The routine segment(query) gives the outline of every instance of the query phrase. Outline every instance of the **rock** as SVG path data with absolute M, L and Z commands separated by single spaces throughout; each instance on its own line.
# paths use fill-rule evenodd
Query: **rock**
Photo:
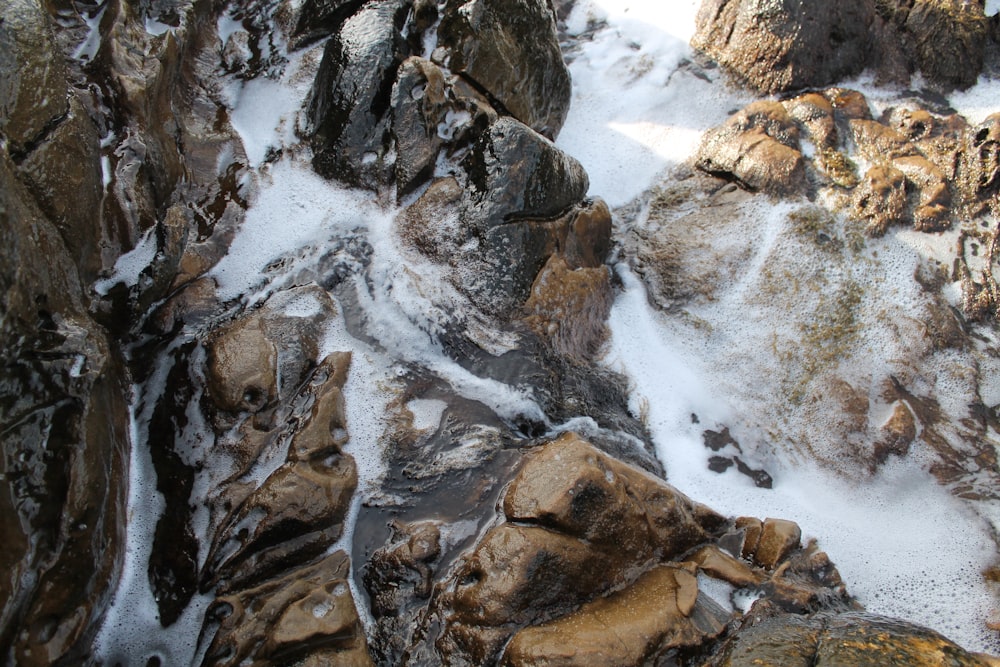
M 871 0 L 850 0 L 846 2 L 828 3 L 816 0 L 786 4 L 772 0 L 761 2 L 746 0 L 707 0 L 701 4 L 696 20 L 696 32 L 691 41 L 693 47 L 703 52 L 755 90 L 767 93 L 830 85 L 841 79 L 858 74 L 869 64 L 871 54 L 870 31 L 876 19 L 875 9 Z
M 33 0 L 12 0 L 5 4 L 0 30 L 0 127 L 0 133 L 9 143 L 8 150 L 14 157 L 26 155 L 57 126 L 69 112 L 67 77 L 68 73 L 61 55 L 56 49 L 49 20 L 41 4 Z
M 552 255 L 534 281 L 529 298 L 525 304 L 526 322 L 535 332 L 551 341 L 554 349 L 562 355 L 579 358 L 590 358 L 604 341 L 607 335 L 606 322 L 613 300 L 609 271 L 606 267 L 570 269 L 566 261 L 559 255 Z
M 31 190 L 43 211 L 59 230 L 81 275 L 81 280 L 88 285 L 95 280 L 103 267 L 101 243 L 104 237 L 100 215 L 94 213 L 101 210 L 103 189 L 101 175 L 100 137 L 96 126 L 75 97 L 70 97 L 71 102 L 60 122 L 48 131 L 44 139 L 36 139 L 35 149 L 24 157 L 20 165 L 19 176 Z
M 319 555 L 340 537 L 353 494 L 357 485 L 357 473 L 353 458 L 344 453 L 323 460 L 287 462 L 273 473 L 239 506 L 230 513 L 216 532 L 206 563 L 202 586 L 204 590 L 217 586 L 221 592 L 226 592 L 275 575 L 291 565 Z
M 516 220 L 534 219 L 543 220 L 557 217 L 585 198 L 590 182 L 582 166 L 573 158 L 560 151 L 555 145 L 520 122 L 507 117 L 499 119 L 488 128 L 462 165 L 470 177 L 462 209 L 463 218 L 470 227 L 480 233 Z
M 433 173 L 439 151 L 444 146 L 459 147 L 474 139 L 489 124 L 497 119 L 497 114 L 483 96 L 456 77 L 444 73 L 436 64 L 421 58 L 411 57 L 402 64 L 392 93 L 392 133 L 396 143 L 395 175 L 397 186 L 397 197 L 401 198 L 429 179 Z
M 759 540 L 753 552 L 753 560 L 765 569 L 773 569 L 795 549 L 800 546 L 801 530 L 796 523 L 787 520 L 767 518 L 763 522 Z
M 724 526 L 725 520 L 706 507 L 695 502 L 648 474 L 627 466 L 604 454 L 574 434 L 563 435 L 529 457 L 509 488 L 503 502 L 504 512 L 509 521 L 536 523 L 606 548 L 614 548 L 622 558 L 641 562 L 654 555 L 668 561 L 705 540 Z
M 401 33 L 409 8 L 407 0 L 381 0 L 366 5 L 345 21 L 328 42 L 311 92 L 307 110 L 309 126 L 308 134 L 314 150 L 313 166 L 324 178 L 336 178 L 352 185 L 374 188 L 388 182 L 393 165 L 389 149 L 389 113 L 393 83 L 396 71 L 407 54 L 407 47 Z
M 921 156 L 909 156 L 892 159 L 892 166 L 902 173 L 919 194 L 919 199 L 913 210 L 914 227 L 919 231 L 943 231 L 951 226 L 951 209 L 952 199 L 947 178 L 943 172 L 929 160 Z
M 259 412 L 277 399 L 277 348 L 265 335 L 261 318 L 249 318 L 224 329 L 214 336 L 209 348 L 208 389 L 216 404 L 220 409 L 232 412 L 246 411 Z
M 250 665 L 261 667 L 290 663 L 312 665 L 334 664 L 355 667 L 372 666 L 364 634 L 347 581 L 350 562 L 344 551 L 338 551 L 319 561 L 243 591 L 218 598 L 209 609 L 202 635 L 209 643 L 202 665 Z
M 872 162 L 881 163 L 898 157 L 911 156 L 918 153 L 906 137 L 900 132 L 877 121 L 864 119 L 850 120 L 850 128 L 853 140 L 861 155 Z
M 871 236 L 882 236 L 893 224 L 900 224 L 905 220 L 907 212 L 906 179 L 902 172 L 892 166 L 877 166 L 869 169 L 853 194 L 851 213 L 855 218 L 866 222 L 866 233 Z
M 0 580 L 0 653 L 7 662 L 26 666 L 83 663 L 116 584 L 123 561 L 130 437 L 128 412 L 129 372 L 109 335 L 89 315 L 74 256 L 51 221 L 39 210 L 32 195 L 15 176 L 16 168 L 5 151 L 0 154 L 0 322 L 0 436 L 4 454 L 0 467 L 0 507 L 3 542 L 0 546 L 0 563 L 6 573 Z M 3 32 L 23 19 L 21 2 L 4 13 Z M 3 118 L 29 132 L 30 122 L 3 108 Z M 44 87 L 47 75 L 43 67 L 34 83 Z M 25 23 L 25 33 L 17 38 L 32 38 Z
M 875 462 L 880 464 L 886 462 L 890 454 L 905 456 L 917 435 L 917 422 L 914 414 L 905 401 L 897 401 L 889 418 L 882 427 L 884 435 L 883 439 L 876 443 L 874 447 Z
M 293 41 L 290 47 L 294 50 L 302 48 L 329 35 L 341 27 L 344 21 L 357 11 L 362 4 L 364 0 L 304 0 L 299 7 L 292 32 Z
M 836 665 L 854 665 L 859 667 L 928 666 L 982 667 L 984 663 L 976 657 L 934 632 L 902 621 L 861 613 L 846 613 L 841 615 L 819 614 L 805 617 L 781 615 L 755 623 L 751 622 L 736 632 L 725 644 L 710 664 L 714 667 L 738 667 L 765 664 L 778 664 L 790 667 L 832 667 Z
M 966 198 L 970 203 L 972 210 L 978 212 L 991 205 L 996 206 L 995 202 L 1000 198 L 1000 112 L 989 116 L 978 126 L 969 133 L 967 140 L 968 144 L 963 154 Z
M 911 72 L 918 70 L 932 82 L 947 89 L 969 87 L 975 83 L 983 66 L 988 26 L 981 3 L 968 3 L 961 0 L 917 0 L 911 4 L 876 3 L 895 33 L 895 40 L 889 40 L 890 45 L 901 50 Z
M 699 595 L 697 579 L 692 573 L 680 567 L 665 565 L 647 571 L 628 587 L 582 606 L 576 611 L 553 621 L 519 631 L 505 650 L 500 665 L 512 667 L 543 665 L 550 667 L 577 665 L 603 665 L 638 666 L 650 664 L 670 649 L 698 645 L 721 632 L 725 626 L 725 615 Z
M 744 0 L 707 0 L 700 7 L 691 45 L 722 65 L 741 82 L 764 94 L 825 86 L 858 74 L 867 67 L 876 68 L 882 79 L 904 83 L 918 69 L 935 85 L 948 89 L 973 85 L 982 69 L 989 27 L 981 4 L 952 0 L 920 0 L 910 3 L 858 0 L 832 5 L 816 2 L 785 3 Z
M 497 101 L 504 111 L 545 137 L 554 140 L 562 127 L 569 108 L 571 93 L 570 78 L 559 47 L 555 18 L 550 3 L 543 0 L 447 0 L 438 31 L 438 44 L 446 53 L 442 63 L 452 71 L 468 78 L 489 96 Z
M 708 173 L 735 181 L 743 187 L 752 191 L 762 191 L 772 195 L 791 194 L 805 187 L 805 165 L 799 145 L 799 137 L 797 127 L 780 103 L 763 101 L 753 103 L 732 117 L 723 125 L 705 133 L 695 159 L 698 168 Z

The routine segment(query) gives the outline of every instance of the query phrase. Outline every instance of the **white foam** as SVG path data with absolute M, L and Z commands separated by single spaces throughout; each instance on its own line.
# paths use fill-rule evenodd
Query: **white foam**
M 115 284 L 123 283 L 129 287 L 133 287 L 138 283 L 140 275 L 153 261 L 157 252 L 157 242 L 155 232 L 155 227 L 150 227 L 132 250 L 120 256 L 116 262 L 111 276 L 107 278 L 96 281 L 93 287 L 96 292 L 104 297 Z
M 590 194 L 604 198 L 612 206 L 621 206 L 642 193 L 659 173 L 687 159 L 696 147 L 702 132 L 726 119 L 728 112 L 746 103 L 750 97 L 701 78 L 705 73 L 677 69 L 680 64 L 692 58 L 688 40 L 693 32 L 697 1 L 666 2 L 647 0 L 617 3 L 606 0 L 601 2 L 580 2 L 571 16 L 571 25 L 581 32 L 589 19 L 606 19 L 612 24 L 581 45 L 570 66 L 573 88 L 570 113 L 555 144 L 581 162 L 590 176 Z
M 421 431 L 436 429 L 440 424 L 443 413 L 447 407 L 447 403 L 443 401 L 434 399 L 413 399 L 406 403 L 406 409 L 412 413 L 413 417 L 412 427 L 416 430 Z

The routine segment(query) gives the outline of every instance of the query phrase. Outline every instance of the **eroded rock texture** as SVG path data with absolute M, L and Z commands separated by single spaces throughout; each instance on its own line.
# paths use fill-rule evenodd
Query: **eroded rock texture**
M 740 82 L 760 92 L 769 93 L 827 86 L 871 68 L 886 80 L 905 82 L 918 70 L 934 84 L 944 88 L 966 88 L 974 84 L 982 68 L 988 37 L 988 24 L 982 3 L 957 0 L 919 0 L 905 3 L 877 0 L 853 0 L 834 4 L 817 1 L 797 2 L 734 0 L 708 0 L 700 6 L 693 46 L 728 69 Z

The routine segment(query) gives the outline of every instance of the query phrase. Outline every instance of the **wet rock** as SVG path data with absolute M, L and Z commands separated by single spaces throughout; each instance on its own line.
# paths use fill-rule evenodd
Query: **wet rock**
M 971 203 L 972 212 L 979 212 L 991 205 L 995 207 L 995 203 L 1000 197 L 1000 114 L 992 114 L 981 124 L 970 131 L 967 147 L 963 154 L 965 162 L 964 168 L 966 197 Z
M 912 3 L 875 2 L 889 29 L 876 34 L 883 38 L 881 49 L 885 57 L 906 61 L 910 73 L 918 70 L 931 81 L 946 88 L 967 88 L 975 83 L 983 66 L 988 26 L 981 3 L 967 3 L 960 0 L 917 0 Z M 897 49 L 898 53 L 885 53 Z
M 589 358 L 595 353 L 606 337 L 606 322 L 613 301 L 609 271 L 606 267 L 572 269 L 560 255 L 553 255 L 536 277 L 525 305 L 526 316 L 525 320 L 532 329 L 550 341 L 557 352 L 570 357 Z
M 795 549 L 800 546 L 801 530 L 796 523 L 786 520 L 768 518 L 763 522 L 759 539 L 753 551 L 753 560 L 765 569 L 773 569 Z
M 314 150 L 313 167 L 324 177 L 341 179 L 349 184 L 372 188 L 388 182 L 393 159 L 389 152 L 389 110 L 395 73 L 408 51 L 401 33 L 409 8 L 407 0 L 381 0 L 367 5 L 345 21 L 327 43 L 319 70 L 311 92 L 307 112 L 310 128 L 308 132 Z
M 880 166 L 869 169 L 852 196 L 852 215 L 857 219 L 867 222 L 866 233 L 872 236 L 882 236 L 890 226 L 905 222 L 907 202 L 905 177 L 901 171 L 890 166 Z
M 32 665 L 81 662 L 90 650 L 90 644 L 115 586 L 123 558 L 129 440 L 127 399 L 129 375 L 108 334 L 90 318 L 74 258 L 53 223 L 42 214 L 28 190 L 15 177 L 15 168 L 5 151 L 0 157 L 0 341 L 0 431 L 4 454 L 0 464 L 0 504 L 4 518 L 0 562 L 7 573 L 0 581 L 0 655 L 13 664 Z M 26 9 L 16 2 L 9 14 L 13 25 Z M 34 72 L 41 87 L 47 73 Z M 4 76 L 17 74 L 5 68 Z
M 300 49 L 331 34 L 341 26 L 345 20 L 358 10 L 364 0 L 304 0 L 298 10 L 292 33 L 292 49 Z
M 983 667 L 983 661 L 934 632 L 899 620 L 859 613 L 849 613 L 839 615 L 819 614 L 805 617 L 782 615 L 754 623 L 753 619 L 727 642 L 710 664 L 714 667 L 735 667 L 764 664 L 779 664 L 794 667 L 845 665 L 870 666 L 942 666 L 946 665 Z
M 505 223 L 520 219 L 546 219 L 558 216 L 585 198 L 590 182 L 582 166 L 573 158 L 559 150 L 555 145 L 520 122 L 507 117 L 499 119 L 488 128 L 463 164 L 469 175 L 469 185 L 463 204 L 463 218 L 476 231 L 485 232 Z
M 870 0 L 853 0 L 833 4 L 816 1 L 790 3 L 731 0 L 705 0 L 699 9 L 692 45 L 722 65 L 739 79 L 758 91 L 766 93 L 829 85 L 843 78 L 859 74 L 870 61 L 870 30 L 876 19 L 875 7 Z
M 907 180 L 918 192 L 918 200 L 913 208 L 914 227 L 919 231 L 942 231 L 951 226 L 951 209 L 952 199 L 947 178 L 943 172 L 929 160 L 921 156 L 907 156 L 892 160 L 892 166 L 903 174 Z
M 464 75 L 486 94 L 498 102 L 499 108 L 547 138 L 554 139 L 560 131 L 569 108 L 571 93 L 570 78 L 559 47 L 555 18 L 550 3 L 540 0 L 449 0 L 445 6 L 438 32 L 438 45 L 447 53 L 442 56 L 444 65 L 454 72 Z
M 899 157 L 914 155 L 918 153 L 904 134 L 877 121 L 862 119 L 850 121 L 850 127 L 853 140 L 862 156 L 873 162 L 881 162 Z
M 259 667 L 293 663 L 308 665 L 336 664 L 350 667 L 372 665 L 364 634 L 348 584 L 350 561 L 344 552 L 338 551 L 312 564 L 248 589 L 218 598 L 208 610 L 203 635 L 209 642 L 202 665 L 253 665 Z
M 698 168 L 711 174 L 732 180 L 752 191 L 761 191 L 775 195 L 788 194 L 801 190 L 805 185 L 805 164 L 800 148 L 797 127 L 780 103 L 763 101 L 754 103 L 732 117 L 723 125 L 706 133 L 699 148 L 695 161 Z
M 220 528 L 208 557 L 203 586 L 207 589 L 222 582 L 219 588 L 223 593 L 272 576 L 291 565 L 319 555 L 340 537 L 350 502 L 357 485 L 357 473 L 353 458 L 346 454 L 340 454 L 323 460 L 288 462 L 273 473 L 236 509 L 228 516 Z
M 950 0 L 921 0 L 911 3 L 854 0 L 833 6 L 819 2 L 789 3 L 712 0 L 703 3 L 697 17 L 692 45 L 725 67 L 736 79 L 759 92 L 770 93 L 828 85 L 861 72 L 866 67 L 876 68 L 883 79 L 904 82 L 918 69 L 936 85 L 946 88 L 967 87 L 975 82 L 983 65 L 988 27 L 982 4 Z
M 411 57 L 402 64 L 392 94 L 392 133 L 396 143 L 395 175 L 397 186 L 397 196 L 401 198 L 429 179 L 433 172 L 440 149 L 445 146 L 454 148 L 466 144 L 477 136 L 482 129 L 498 117 L 486 98 L 462 81 L 451 75 L 447 75 L 436 64 L 421 58 Z
M 565 434 L 528 458 L 524 466 L 509 487 L 502 506 L 505 514 L 510 521 L 537 523 L 600 546 L 615 547 L 623 558 L 641 561 L 655 554 L 664 559 L 669 559 L 706 540 L 723 526 L 724 519 L 706 507 L 692 501 L 654 477 L 623 464 L 597 450 L 574 434 Z
M 233 412 L 245 411 L 258 412 L 277 398 L 277 350 L 273 342 L 266 337 L 260 317 L 241 321 L 218 333 L 210 345 L 208 372 L 209 390 L 219 408 Z
M 8 149 L 13 156 L 24 156 L 61 122 L 69 111 L 66 67 L 56 48 L 50 24 L 41 4 L 32 0 L 12 0 L 4 6 L 3 20 L 0 24 L 0 73 L 0 131 L 9 143 Z
M 85 284 L 91 283 L 103 267 L 100 243 L 102 239 L 100 216 L 94 214 L 101 209 L 103 188 L 101 177 L 100 140 L 97 128 L 74 96 L 60 123 L 48 132 L 44 140 L 38 140 L 35 149 L 24 158 L 20 165 L 19 175 L 34 194 L 41 208 L 59 229 Z
M 505 666 L 538 665 L 609 665 L 636 666 L 649 664 L 671 649 L 700 644 L 723 631 L 726 616 L 719 608 L 699 595 L 697 579 L 688 569 L 667 565 L 648 570 L 627 588 L 584 605 L 577 611 L 550 622 L 522 630 L 515 635 L 506 649 L 500 664 Z
M 882 427 L 884 434 L 883 439 L 876 443 L 874 453 L 876 463 L 884 463 L 890 454 L 905 456 L 917 435 L 917 425 L 915 416 L 907 404 L 903 401 L 897 401 L 889 418 Z

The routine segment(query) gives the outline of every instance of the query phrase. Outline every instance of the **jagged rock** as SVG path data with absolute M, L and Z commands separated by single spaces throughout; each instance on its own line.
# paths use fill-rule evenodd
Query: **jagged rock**
M 946 176 L 934 163 L 922 156 L 899 157 L 891 161 L 892 166 L 904 175 L 909 183 L 917 190 L 919 199 L 913 209 L 914 227 L 919 231 L 941 231 L 951 226 L 950 218 L 952 199 Z
M 217 585 L 223 593 L 275 575 L 289 566 L 319 555 L 339 538 L 343 529 L 342 523 L 357 485 L 357 473 L 353 458 L 346 454 L 338 454 L 327 460 L 299 461 L 286 463 L 273 473 L 238 507 L 234 509 L 219 528 L 208 556 L 202 587 L 206 589 Z
M 789 3 L 736 0 L 707 0 L 699 10 L 692 45 L 725 67 L 741 82 L 761 92 L 770 93 L 828 85 L 859 73 L 867 67 L 876 68 L 882 78 L 906 83 L 913 72 L 920 70 L 931 82 L 946 88 L 967 87 L 975 83 L 983 64 L 988 28 L 982 4 L 951 0 L 919 0 L 907 4 L 880 0 L 853 0 L 833 5 L 817 1 Z
M 990 205 L 997 206 L 996 202 L 1000 199 L 1000 113 L 990 115 L 978 126 L 971 130 L 968 140 L 968 145 L 964 151 L 967 199 L 970 200 L 973 211 L 978 212 Z
M 866 233 L 872 236 L 882 236 L 891 225 L 902 223 L 905 219 L 907 201 L 905 176 L 896 168 L 889 166 L 876 166 L 868 170 L 852 197 L 852 215 L 857 219 L 867 221 Z
M 4 538 L 0 548 L 0 563 L 7 574 L 0 579 L 0 661 L 27 666 L 83 662 L 116 583 L 123 558 L 129 451 L 128 371 L 106 332 L 90 318 L 74 258 L 55 227 L 38 208 L 33 197 L 16 178 L 14 166 L 5 151 L 0 156 L 0 365 L 0 436 L 4 454 L 0 469 L 0 524 Z
M 298 9 L 292 32 L 293 40 L 291 46 L 292 50 L 302 48 L 329 35 L 336 30 L 363 4 L 363 0 L 304 0 Z
M 798 129 L 783 106 L 776 102 L 761 101 L 753 103 L 729 119 L 724 125 L 706 132 L 695 159 L 697 167 L 711 174 L 734 180 L 747 189 L 777 195 L 794 193 L 805 186 L 805 163 L 800 149 Z
M 500 665 L 512 667 L 542 665 L 549 667 L 576 665 L 598 665 L 639 666 L 649 664 L 671 649 L 698 645 L 724 630 L 727 614 L 699 593 L 697 580 L 692 572 L 677 566 L 665 565 L 648 570 L 629 586 L 608 596 L 583 605 L 577 611 L 553 621 L 519 631 L 505 650 Z
M 396 143 L 395 176 L 398 188 L 397 196 L 401 198 L 429 179 L 434 169 L 438 153 L 442 147 L 461 145 L 468 142 L 498 117 L 486 98 L 458 78 L 446 74 L 433 62 L 412 56 L 402 64 L 392 92 L 392 133 Z
M 900 79 L 917 70 L 934 83 L 947 88 L 967 88 L 975 83 L 983 66 L 988 27 L 982 3 L 971 3 L 960 0 L 917 0 L 911 3 L 899 3 L 876 0 L 875 5 L 887 24 L 885 28 L 875 33 L 881 58 L 891 61 L 901 61 L 906 63 L 908 71 L 898 72 L 894 78 Z M 879 65 L 879 61 L 873 61 L 873 65 Z
M 268 667 L 292 663 L 313 666 L 334 664 L 349 667 L 372 666 L 364 633 L 348 583 L 350 561 L 344 551 L 337 551 L 323 559 L 248 589 L 218 598 L 208 610 L 203 635 L 209 642 L 202 665 L 252 665 L 256 667 Z
M 440 57 L 450 70 L 465 76 L 490 97 L 498 101 L 502 109 L 547 138 L 554 139 L 562 127 L 569 108 L 571 93 L 570 78 L 559 47 L 555 18 L 550 3 L 543 0 L 450 0 L 446 3 L 438 33 L 439 45 L 447 54 Z
M 351 184 L 372 188 L 388 182 L 393 157 L 389 155 L 389 113 L 393 83 L 396 71 L 407 54 L 407 47 L 401 33 L 410 6 L 408 0 L 381 0 L 366 5 L 345 21 L 327 43 L 310 97 L 307 113 L 310 125 L 309 135 L 314 150 L 313 167 L 325 178 L 336 178 Z
M 669 560 L 702 542 L 725 525 L 725 520 L 706 507 L 694 502 L 654 477 L 623 464 L 597 450 L 574 434 L 565 434 L 529 457 L 507 491 L 503 505 L 505 516 L 512 521 L 536 523 L 603 547 L 614 547 L 621 557 L 641 562 L 653 555 Z
M 103 266 L 100 245 L 103 233 L 100 216 L 94 214 L 101 209 L 102 195 L 100 140 L 97 128 L 76 98 L 72 97 L 65 116 L 47 134 L 44 140 L 39 140 L 35 149 L 24 157 L 20 165 L 19 175 L 32 191 L 42 209 L 59 230 L 81 275 L 82 280 L 86 285 L 95 280 Z
M 561 255 L 552 255 L 536 277 L 525 305 L 526 316 L 525 320 L 535 332 L 551 341 L 556 352 L 571 357 L 588 358 L 594 354 L 606 337 L 606 320 L 610 312 L 613 299 L 609 271 L 606 267 L 592 268 L 583 267 L 572 269 Z
M 485 232 L 505 223 L 528 219 L 551 219 L 563 213 L 586 196 L 589 185 L 587 174 L 579 163 L 542 136 L 516 120 L 504 117 L 490 125 L 463 164 L 469 175 L 469 185 L 463 203 L 463 217 L 469 226 L 479 232 Z
M 881 162 L 899 157 L 914 155 L 918 153 L 904 134 L 875 120 L 858 119 L 850 122 L 852 138 L 861 155 L 872 162 Z
M 696 32 L 691 41 L 693 46 L 721 64 L 752 88 L 766 93 L 829 85 L 843 78 L 859 74 L 870 61 L 870 32 L 877 15 L 872 0 L 852 0 L 830 4 L 819 0 L 792 3 L 733 0 L 707 0 L 701 4 L 696 20 Z
M 764 664 L 778 664 L 790 667 L 852 665 L 860 667 L 927 666 L 983 667 L 986 663 L 934 632 L 902 621 L 861 613 L 846 613 L 841 615 L 818 614 L 806 617 L 781 615 L 754 623 L 752 618 L 727 641 L 711 663 L 712 667 L 739 667 Z
M 763 521 L 759 538 L 753 552 L 753 558 L 756 563 L 767 569 L 774 569 L 780 562 L 784 561 L 791 552 L 800 546 L 801 531 L 798 525 L 792 521 L 769 518 Z

